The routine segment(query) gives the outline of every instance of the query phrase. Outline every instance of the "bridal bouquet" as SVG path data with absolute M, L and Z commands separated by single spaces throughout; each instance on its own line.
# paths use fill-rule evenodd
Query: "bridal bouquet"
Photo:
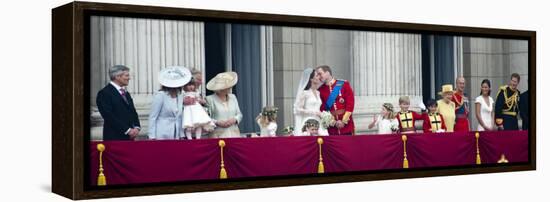
M 333 116 L 330 112 L 326 111 L 323 111 L 320 116 L 321 122 L 321 126 L 326 129 L 329 127 L 334 126 L 335 122 L 335 120 Z

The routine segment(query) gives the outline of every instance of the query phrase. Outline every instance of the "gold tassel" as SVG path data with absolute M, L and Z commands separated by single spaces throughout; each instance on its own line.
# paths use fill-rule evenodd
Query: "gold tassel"
M 501 154 L 501 155 L 500 159 L 496 162 L 500 164 L 507 163 L 509 162 L 506 158 L 504 154 Z
M 219 144 L 220 149 L 221 159 L 221 168 L 219 178 L 222 179 L 227 179 L 228 177 L 227 172 L 225 168 L 224 161 L 223 153 L 223 149 L 225 146 L 225 142 L 224 140 L 220 140 L 218 146 Z
M 402 135 L 403 146 L 404 148 L 404 153 L 403 168 L 409 168 L 409 163 L 407 158 L 406 147 L 407 136 L 406 135 Z
M 481 164 L 481 160 L 479 146 L 479 132 L 476 132 L 475 136 L 476 140 L 476 164 L 479 165 Z
M 225 169 L 225 168 L 222 167 L 220 171 L 220 179 L 227 179 L 227 173 Z
M 325 172 L 323 160 L 322 155 L 322 149 L 323 139 L 319 137 L 317 140 L 317 142 L 319 146 L 319 158 L 318 173 L 323 173 Z
M 103 167 L 102 158 L 103 151 L 105 150 L 105 146 L 104 145 L 100 143 L 101 144 L 97 144 L 97 149 L 99 152 L 99 173 L 97 181 L 97 185 L 100 186 L 106 186 L 106 177 L 103 172 L 104 171 Z

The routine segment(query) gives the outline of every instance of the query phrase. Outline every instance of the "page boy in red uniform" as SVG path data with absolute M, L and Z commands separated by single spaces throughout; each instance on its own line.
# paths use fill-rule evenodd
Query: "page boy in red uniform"
M 415 133 L 415 121 L 420 120 L 422 119 L 422 115 L 416 112 L 412 111 L 409 110 L 410 104 L 410 100 L 409 96 L 403 96 L 399 98 L 399 105 L 401 109 L 401 111 L 397 113 L 396 118 L 398 119 L 399 127 L 399 131 L 402 133 Z
M 437 102 L 433 99 L 431 99 L 426 102 L 426 106 L 428 109 L 428 113 L 423 114 L 423 129 L 425 133 L 436 133 L 445 132 L 447 129 L 443 118 L 437 111 Z

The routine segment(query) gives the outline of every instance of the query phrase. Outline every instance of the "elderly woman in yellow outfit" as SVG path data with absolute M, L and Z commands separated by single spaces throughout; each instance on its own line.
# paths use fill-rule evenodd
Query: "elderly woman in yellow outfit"
M 441 115 L 443 118 L 447 128 L 447 132 L 453 132 L 456 117 L 455 112 L 455 104 L 452 100 L 453 93 L 454 93 L 452 84 L 446 84 L 442 86 L 442 91 L 439 93 L 441 96 L 443 98 L 437 101 L 438 106 L 438 111 Z

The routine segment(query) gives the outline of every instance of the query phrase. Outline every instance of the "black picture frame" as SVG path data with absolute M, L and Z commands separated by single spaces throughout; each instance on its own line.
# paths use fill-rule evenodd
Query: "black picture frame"
M 485 173 L 536 170 L 536 31 L 530 31 L 454 26 L 405 23 L 284 15 L 176 8 L 84 2 L 72 2 L 52 10 L 52 121 L 52 192 L 73 199 L 85 199 L 145 195 L 226 190 L 268 187 L 365 181 Z M 459 167 L 410 170 L 406 172 L 386 171 L 366 174 L 362 173 L 300 177 L 263 178 L 251 180 L 234 180 L 222 182 L 184 183 L 177 183 L 109 188 L 98 188 L 90 189 L 86 187 L 86 164 L 89 139 L 86 135 L 89 128 L 89 99 L 85 99 L 89 92 L 89 73 L 86 68 L 89 58 L 85 43 L 90 33 L 86 33 L 87 17 L 95 14 L 101 14 L 125 17 L 144 17 L 168 19 L 231 22 L 340 29 L 385 31 L 392 32 L 419 33 L 512 39 L 523 39 L 528 41 L 528 69 L 529 79 L 528 84 L 530 91 L 529 162 L 525 164 L 512 164 L 505 166 Z

